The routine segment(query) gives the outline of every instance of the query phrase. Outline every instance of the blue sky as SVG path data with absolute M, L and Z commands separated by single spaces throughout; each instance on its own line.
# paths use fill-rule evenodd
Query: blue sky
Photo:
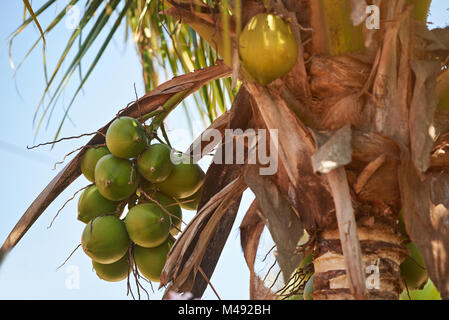
M 52 169 L 55 162 L 62 159 L 65 154 L 86 143 L 88 138 L 59 143 L 52 151 L 47 147 L 27 151 L 26 146 L 34 144 L 33 115 L 44 88 L 41 44 L 29 57 L 14 78 L 8 56 L 8 37 L 22 19 L 23 6 L 21 1 L 4 1 L 0 15 L 0 91 L 2 111 L 0 119 L 0 191 L 2 206 L 0 213 L 0 243 L 4 240 L 28 206 L 56 174 Z M 0 268 L 0 299 L 131 299 L 126 294 L 126 282 L 110 283 L 99 280 L 92 270 L 90 259 L 79 249 L 63 268 L 55 270 L 79 243 L 84 225 L 76 220 L 77 208 L 77 198 L 66 206 L 50 229 L 46 228 L 57 211 L 74 192 L 89 183 L 81 176 L 53 202 L 9 255 Z M 133 86 L 135 82 L 139 96 L 144 94 L 140 65 L 132 42 L 123 43 L 124 29 L 118 31 L 113 41 L 87 82 L 83 92 L 76 100 L 68 122 L 64 125 L 62 136 L 70 136 L 93 131 L 107 123 L 113 115 L 135 98 Z M 240 246 L 238 226 L 252 199 L 252 194 L 246 193 L 237 221 L 232 230 L 219 264 L 211 281 L 221 296 L 226 299 L 247 299 L 249 275 Z M 36 143 L 52 140 L 58 124 L 69 101 L 79 82 L 75 76 L 54 113 L 48 128 L 43 127 L 36 139 Z M 51 71 L 58 58 L 70 32 L 63 24 L 52 32 L 47 38 L 47 61 Z M 12 54 L 17 64 L 38 35 L 36 28 L 30 27 L 15 40 Z M 187 136 L 188 128 L 183 110 L 179 108 L 169 117 L 168 126 L 174 136 Z M 434 0 L 430 20 L 437 26 L 445 26 L 449 19 L 448 4 L 446 0 Z M 78 268 L 80 284 L 79 289 L 68 289 L 66 283 L 72 274 L 73 267 Z M 42 25 L 46 26 L 56 11 L 51 10 L 40 18 Z M 177 148 L 183 149 L 190 139 L 178 140 Z M 204 297 L 213 300 L 215 296 L 209 288 Z M 87 61 L 91 61 L 97 49 L 98 44 L 87 57 Z M 33 7 L 38 8 L 44 1 L 34 0 Z M 269 248 L 270 240 L 265 236 L 263 246 Z M 59 9 L 69 1 L 62 0 L 58 2 Z M 193 212 L 184 212 L 188 221 L 192 216 Z M 150 297 L 157 300 L 161 294 L 156 292 Z M 202 129 L 199 123 L 195 130 Z M 85 70 L 89 64 L 83 63 Z M 259 261 L 264 257 L 262 251 Z

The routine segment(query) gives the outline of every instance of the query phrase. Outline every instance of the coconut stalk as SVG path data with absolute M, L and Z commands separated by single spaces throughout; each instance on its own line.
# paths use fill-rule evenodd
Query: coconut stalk
M 449 70 L 447 69 L 438 77 L 437 84 L 437 92 L 439 100 L 438 107 L 438 108 L 442 110 L 449 111 Z
M 182 90 L 184 91 L 177 92 L 164 103 L 161 108 L 161 113 L 156 115 L 153 119 L 147 131 L 152 139 L 157 133 L 157 131 L 161 126 L 163 122 L 172 111 L 183 101 L 187 94 L 189 90 Z
M 425 22 L 427 21 L 427 19 L 430 7 L 432 0 L 407 0 L 407 4 L 410 4 L 414 6 L 413 14 L 414 18 L 416 21 Z
M 351 0 L 319 0 L 311 2 L 312 18 L 312 24 L 316 33 L 313 42 L 315 52 L 319 54 L 328 54 L 334 56 L 356 52 L 363 51 L 364 47 L 364 43 L 363 26 L 354 26 L 350 18 L 351 12 Z

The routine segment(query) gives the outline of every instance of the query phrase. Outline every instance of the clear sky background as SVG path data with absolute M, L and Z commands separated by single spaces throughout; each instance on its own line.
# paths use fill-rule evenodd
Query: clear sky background
M 44 83 L 41 45 L 30 55 L 15 77 L 9 64 L 8 51 L 8 37 L 22 21 L 23 9 L 22 1 L 3 1 L 0 16 L 0 94 L 1 98 L 0 135 L 0 197 L 2 205 L 0 212 L 0 242 L 2 243 L 22 215 L 35 198 L 62 167 L 52 170 L 54 163 L 62 159 L 64 155 L 87 142 L 89 138 L 58 143 L 52 151 L 49 147 L 27 150 L 25 146 L 52 140 L 64 111 L 79 83 L 78 77 L 74 77 L 57 107 L 48 128 L 43 127 L 35 139 L 34 132 L 33 115 L 44 88 Z M 90 259 L 79 249 L 63 268 L 55 270 L 79 243 L 84 224 L 76 220 L 78 196 L 65 207 L 51 228 L 46 229 L 56 212 L 75 191 L 89 183 L 81 176 L 54 201 L 7 257 L 0 269 L 0 299 L 131 299 L 126 294 L 126 281 L 115 283 L 100 281 L 92 270 Z M 84 87 L 84 93 L 78 96 L 70 113 L 70 119 L 63 127 L 62 136 L 71 136 L 94 131 L 109 121 L 115 113 L 135 98 L 134 82 L 140 97 L 144 93 L 140 64 L 132 41 L 124 42 L 124 27 L 116 35 Z M 249 273 L 241 251 L 238 227 L 253 198 L 252 194 L 246 192 L 237 219 L 211 281 L 223 299 L 249 299 Z M 183 109 L 179 108 L 168 118 L 168 126 L 176 148 L 183 150 L 192 141 Z M 63 24 L 46 36 L 48 69 L 52 70 L 71 32 Z M 26 31 L 15 40 L 12 55 L 17 64 L 37 37 L 39 33 L 35 27 L 28 27 Z M 435 25 L 443 27 L 449 24 L 449 3 L 445 0 L 433 0 L 430 19 Z M 260 262 L 271 243 L 269 236 L 264 236 L 257 271 L 262 271 L 267 265 Z M 57 12 L 53 8 L 38 19 L 45 28 Z M 79 288 L 70 288 L 66 282 L 74 276 L 74 270 L 79 270 Z M 99 40 L 83 64 L 85 71 L 99 48 Z M 209 288 L 203 296 L 207 299 L 216 299 L 213 293 Z M 198 134 L 203 128 L 201 122 L 196 119 L 195 130 Z M 195 214 L 190 211 L 184 211 L 184 217 L 188 220 Z M 160 298 L 161 292 L 151 293 L 152 300 Z M 33 8 L 38 8 L 44 1 L 34 0 Z M 60 0 L 58 4 L 59 11 L 68 1 Z M 195 109 L 193 105 L 188 104 L 189 108 Z M 206 160 L 201 164 L 206 168 Z

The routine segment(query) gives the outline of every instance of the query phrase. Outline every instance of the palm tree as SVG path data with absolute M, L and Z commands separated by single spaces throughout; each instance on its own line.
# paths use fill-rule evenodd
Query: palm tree
M 151 120 L 152 132 L 162 129 L 165 117 L 190 94 L 194 95 L 200 112 L 210 121 L 210 126 L 223 132 L 227 129 L 277 129 L 278 144 L 271 150 L 279 155 L 279 170 L 272 176 L 259 175 L 260 165 L 212 164 L 207 172 L 197 214 L 170 251 L 160 281 L 173 291 L 192 293 L 199 298 L 207 286 L 235 218 L 243 191 L 249 187 L 256 196 L 241 225 L 241 243 L 251 275 L 250 298 L 280 297 L 268 292 L 253 269 L 261 231 L 266 226 L 276 244 L 276 258 L 287 286 L 281 294 L 290 296 L 302 291 L 310 273 L 300 261 L 311 255 L 313 262 L 313 299 L 397 299 L 404 288 L 400 267 L 410 253 L 404 245 L 412 241 L 422 254 L 428 275 L 444 299 L 449 298 L 449 210 L 447 176 L 449 163 L 446 155 L 449 127 L 449 74 L 447 67 L 449 52 L 449 29 L 428 30 L 426 20 L 431 0 L 269 0 L 265 1 L 249 0 L 116 0 L 104 1 L 88 1 L 78 27 L 73 33 L 54 71 L 46 75 L 47 86 L 37 110 L 44 108 L 37 125 L 50 115 L 59 95 L 98 35 L 112 16 L 117 16 L 96 58 L 84 76 L 74 98 L 89 76 L 117 28 L 125 20 L 139 51 L 147 94 L 123 110 L 122 114 L 138 117 L 160 111 Z M 239 59 L 239 37 L 243 27 L 258 13 L 273 13 L 288 22 L 297 43 L 297 60 L 290 72 L 267 85 L 256 83 Z M 2 247 L 0 252 L 3 257 L 19 240 L 55 197 L 80 174 L 79 165 L 84 149 L 58 174 L 24 214 Z M 45 30 L 38 25 L 39 14 L 49 9 L 56 0 L 50 0 L 36 11 L 24 0 L 31 15 L 13 34 L 12 39 L 34 21 L 39 27 L 42 39 L 65 15 L 67 8 L 63 8 L 52 23 Z M 93 24 L 59 83 L 53 83 L 69 51 L 90 20 Z M 168 69 L 173 75 L 184 74 L 162 84 L 158 84 L 158 73 Z M 104 142 L 103 136 L 97 133 L 88 144 Z M 43 107 L 43 98 L 51 91 L 50 103 Z M 233 104 L 226 109 L 226 95 Z M 77 0 L 72 0 L 68 6 L 79 5 Z M 405 229 L 398 224 L 401 216 Z M 375 28 L 377 17 L 381 27 Z M 107 125 L 98 131 L 106 132 Z M 64 122 L 63 118 L 56 139 Z

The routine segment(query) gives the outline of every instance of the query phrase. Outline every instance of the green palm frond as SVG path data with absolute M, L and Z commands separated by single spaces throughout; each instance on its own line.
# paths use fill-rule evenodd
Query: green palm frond
M 33 10 L 31 4 L 27 1 L 29 0 L 23 0 L 24 5 L 27 10 L 30 14 L 31 18 L 35 23 L 42 37 L 44 44 L 45 46 L 45 39 L 44 34 L 38 20 L 36 15 Z
M 25 7 L 30 14 L 10 36 L 10 63 L 16 73 L 41 40 L 45 44 L 45 36 L 64 20 L 69 9 L 74 6 L 83 7 L 78 26 L 70 35 L 53 70 L 47 74 L 47 69 L 44 44 L 43 53 L 44 76 L 46 85 L 34 114 L 33 122 L 36 136 L 44 121 L 50 123 L 54 111 L 62 94 L 76 71 L 81 79 L 59 124 L 55 137 L 57 139 L 79 92 L 83 88 L 118 28 L 125 23 L 125 41 L 131 33 L 139 54 L 145 90 L 149 92 L 161 82 L 163 77 L 167 78 L 210 66 L 216 63 L 217 55 L 214 49 L 189 26 L 176 21 L 170 16 L 160 13 L 167 8 L 163 0 L 72 0 L 56 14 L 55 18 L 45 28 L 41 28 L 37 18 L 56 4 L 57 0 L 48 0 L 34 12 L 28 0 L 23 0 Z M 206 126 L 227 109 L 227 104 L 232 101 L 236 91 L 231 89 L 231 82 L 228 78 L 209 83 L 201 88 L 193 97 L 197 112 Z M 11 58 L 13 40 L 34 21 L 38 27 L 40 35 L 16 67 Z M 81 69 L 81 62 L 105 29 L 107 35 L 84 74 Z M 185 110 L 189 113 L 187 119 L 190 123 L 193 118 L 192 110 Z M 68 67 L 62 68 L 69 56 L 73 56 L 69 62 Z M 112 17 L 114 24 L 107 24 Z M 215 6 L 215 2 L 211 1 L 210 7 Z M 197 0 L 203 5 L 203 1 Z M 81 37 L 82 32 L 85 36 Z
M 45 108 L 36 129 L 38 131 L 50 107 L 54 109 L 59 98 L 64 88 L 65 88 L 80 62 L 82 58 L 105 26 L 109 19 L 112 13 L 112 10 L 119 4 L 120 0 L 112 0 L 107 2 L 103 10 L 98 17 L 89 33 L 88 34 L 59 83 L 49 102 Z M 36 110 L 35 116 L 36 116 L 47 92 L 66 58 L 76 39 L 80 34 L 82 29 L 89 21 L 93 16 L 98 6 L 92 5 L 94 6 L 89 7 L 80 22 L 80 27 L 75 30 L 70 38 L 62 55 L 59 60 L 57 65 L 47 85 Z M 101 1 L 95 1 L 91 3 L 93 4 L 97 2 L 101 5 Z

